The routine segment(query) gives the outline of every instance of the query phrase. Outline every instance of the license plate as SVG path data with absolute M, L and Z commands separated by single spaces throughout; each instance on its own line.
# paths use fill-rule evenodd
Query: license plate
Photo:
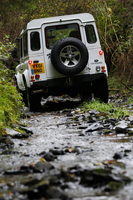
M 32 74 L 36 74 L 45 73 L 44 64 L 45 63 L 35 63 L 31 65 L 31 72 Z

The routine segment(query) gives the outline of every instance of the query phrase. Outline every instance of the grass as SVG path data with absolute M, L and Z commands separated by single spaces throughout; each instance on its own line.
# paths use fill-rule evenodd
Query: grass
M 112 118 L 121 119 L 125 117 L 130 115 L 132 113 L 126 108 L 122 108 L 124 107 L 117 106 L 113 103 L 107 103 L 109 104 L 103 103 L 102 103 L 98 100 L 94 100 L 92 101 L 88 102 L 90 103 L 84 102 L 84 104 L 82 106 L 81 110 L 84 112 L 86 112 L 90 110 L 94 110 L 93 109 L 101 113 L 105 113 L 105 115 L 103 114 L 100 116 L 107 118 Z

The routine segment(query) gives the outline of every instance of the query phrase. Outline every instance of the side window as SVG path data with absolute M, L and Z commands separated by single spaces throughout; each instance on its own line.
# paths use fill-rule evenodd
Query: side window
M 87 40 L 87 42 L 91 44 L 92 43 L 96 43 L 97 40 L 95 32 L 94 27 L 93 25 L 86 25 L 85 28 Z
M 28 54 L 28 34 L 26 32 L 23 37 L 24 47 L 24 56 L 27 56 Z
M 30 35 L 30 39 L 31 49 L 32 51 L 36 51 L 40 50 L 41 46 L 40 45 L 40 37 L 39 32 L 35 31 L 36 32 L 31 32 Z

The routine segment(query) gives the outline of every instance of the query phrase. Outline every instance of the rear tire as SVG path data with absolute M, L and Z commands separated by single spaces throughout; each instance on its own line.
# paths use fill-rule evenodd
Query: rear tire
M 93 82 L 93 88 L 94 98 L 97 98 L 105 103 L 109 102 L 108 101 L 108 89 L 107 78 L 105 77 L 103 77 L 98 79 L 94 81 Z
M 39 111 L 41 107 L 41 96 L 38 94 L 32 95 L 31 93 L 31 89 L 27 87 L 26 81 L 25 83 L 25 103 L 28 108 L 29 106 L 30 111 Z
M 83 87 L 83 91 L 80 95 L 82 103 L 84 100 L 88 100 L 88 101 L 92 100 L 92 89 L 91 82 L 89 82 L 86 87 L 84 85 Z

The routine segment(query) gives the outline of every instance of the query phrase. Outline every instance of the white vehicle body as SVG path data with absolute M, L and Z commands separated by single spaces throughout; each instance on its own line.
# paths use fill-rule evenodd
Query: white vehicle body
M 78 14 L 62 16 L 47 18 L 36 19 L 29 22 L 24 30 L 21 32 L 20 37 L 21 48 L 20 51 L 20 64 L 16 68 L 16 79 L 18 87 L 21 92 L 26 92 L 26 96 L 28 93 L 28 106 L 34 108 L 35 102 L 33 103 L 31 99 L 33 99 L 35 94 L 46 97 L 50 95 L 59 95 L 67 93 L 71 96 L 75 96 L 79 93 L 86 93 L 85 86 L 89 87 L 87 90 L 94 90 L 89 88 L 91 84 L 104 77 L 105 79 L 108 75 L 107 68 L 104 57 L 104 53 L 101 49 L 101 47 L 96 26 L 95 21 L 92 15 L 88 13 L 84 13 L 82 14 Z M 103 101 L 107 102 L 107 97 L 108 93 L 107 84 L 103 82 L 103 89 L 107 91 L 101 96 L 106 96 L 105 100 Z M 78 32 L 78 39 L 74 36 L 67 35 L 67 34 L 74 31 Z M 56 56 L 52 55 L 57 53 L 56 49 L 60 49 L 59 52 L 59 58 L 56 64 L 56 60 L 57 54 Z M 82 46 L 84 51 L 85 47 L 88 52 L 88 58 L 85 58 L 84 52 L 82 50 Z M 78 65 L 84 65 L 80 70 Z M 84 63 L 84 59 L 87 60 L 86 64 L 81 64 Z M 79 46 L 75 46 L 76 42 L 77 42 Z M 63 44 L 63 48 L 59 47 Z M 67 54 L 63 53 L 67 50 Z M 60 66 L 58 70 L 58 62 Z M 60 39 L 61 45 L 58 41 Z M 72 45 L 69 43 L 72 41 Z M 97 97 L 100 97 L 100 93 Z M 60 44 L 55 45 L 56 43 Z M 75 68 L 75 71 L 72 70 Z

